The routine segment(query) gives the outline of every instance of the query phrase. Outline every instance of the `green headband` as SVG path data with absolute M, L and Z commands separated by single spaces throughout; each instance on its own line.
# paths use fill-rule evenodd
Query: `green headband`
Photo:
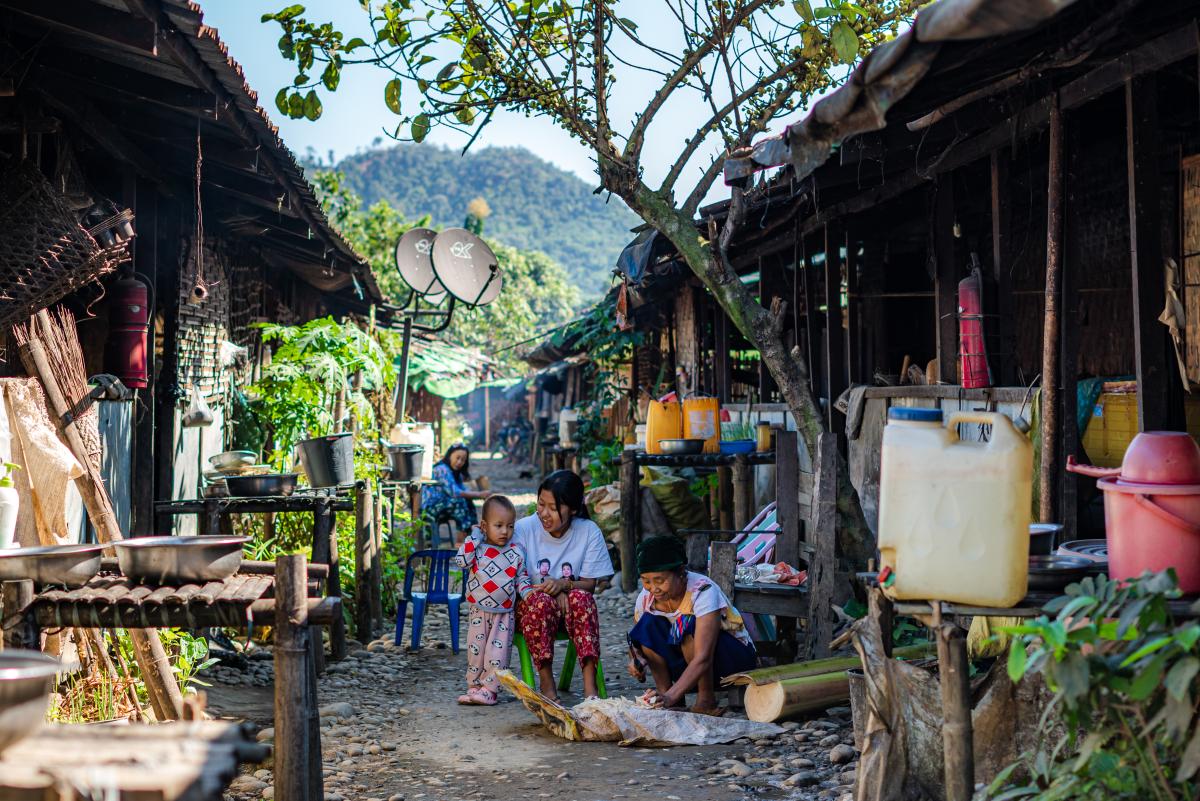
M 675 536 L 665 535 L 648 538 L 638 545 L 636 553 L 636 564 L 638 573 L 661 572 L 672 571 L 686 564 L 687 560 L 684 542 Z

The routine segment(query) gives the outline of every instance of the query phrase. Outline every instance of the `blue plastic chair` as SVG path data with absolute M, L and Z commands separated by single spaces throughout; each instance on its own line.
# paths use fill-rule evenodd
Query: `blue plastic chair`
M 452 563 L 456 550 L 422 550 L 413 553 L 408 559 L 406 564 L 403 595 L 398 603 L 395 634 L 395 645 L 401 644 L 407 607 L 411 600 L 413 607 L 413 621 L 411 643 L 413 649 L 419 648 L 425 611 L 428 604 L 440 603 L 448 606 L 453 653 L 457 654 L 459 650 L 459 640 L 460 606 L 464 599 L 467 570 L 455 568 Z M 424 589 L 413 591 L 414 578 L 421 563 L 429 563 L 422 582 Z M 451 592 L 451 574 L 453 570 L 459 570 L 461 577 L 458 591 Z

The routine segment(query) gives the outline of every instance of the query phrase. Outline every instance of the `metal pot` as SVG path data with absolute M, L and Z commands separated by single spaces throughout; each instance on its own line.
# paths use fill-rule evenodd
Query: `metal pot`
M 706 442 L 704 439 L 692 438 L 685 438 L 683 439 L 660 439 L 658 442 L 663 455 L 679 456 L 686 455 L 694 455 L 702 453 Z
M 194 583 L 223 580 L 238 571 L 242 561 L 242 547 L 249 537 L 200 536 L 160 536 L 133 538 L 114 543 L 121 572 L 131 579 L 151 584 Z
M 1029 557 L 1028 589 L 1032 591 L 1060 591 L 1070 584 L 1081 580 L 1094 571 L 1094 564 L 1085 558 L 1054 555 L 1034 555 Z
M 36 651 L 14 649 L 0 651 L 0 753 L 12 745 L 34 733 L 44 722 L 50 694 L 53 690 L 56 673 L 63 669 L 59 660 Z
M 1044 523 L 1034 523 L 1029 525 L 1030 539 L 1029 554 L 1034 555 L 1047 555 L 1052 553 L 1056 547 L 1057 539 L 1063 529 L 1062 524 Z
M 227 476 L 225 480 L 229 495 L 233 497 L 279 497 L 292 495 L 296 487 L 298 474 L 278 474 Z
M 412 481 L 421 478 L 424 456 L 424 446 L 416 444 L 388 444 L 387 451 L 390 460 L 389 481 Z
M 0 551 L 0 581 L 31 580 L 38 584 L 58 585 L 73 588 L 82 587 L 100 571 L 103 546 L 91 544 L 70 544 L 70 545 L 18 548 Z

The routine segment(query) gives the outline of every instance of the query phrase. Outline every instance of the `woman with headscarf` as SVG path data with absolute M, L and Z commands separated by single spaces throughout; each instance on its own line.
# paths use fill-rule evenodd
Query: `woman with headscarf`
M 599 657 L 599 614 L 593 594 L 599 579 L 613 576 L 614 570 L 601 529 L 589 518 L 584 499 L 584 487 L 580 476 L 568 470 L 557 470 L 548 475 L 538 488 L 536 513 L 516 522 L 513 540 L 525 552 L 525 564 L 536 567 L 534 591 L 521 600 L 517 608 L 517 623 L 538 673 L 540 692 L 548 698 L 558 699 L 552 667 L 554 643 L 559 630 L 565 630 L 575 648 L 582 675 L 585 698 L 597 695 L 596 668 Z
M 490 493 L 482 491 L 467 490 L 466 483 L 470 478 L 469 451 L 463 444 L 453 444 L 432 469 L 432 479 L 439 483 L 425 486 L 422 491 L 421 508 L 423 516 L 434 526 L 447 521 L 454 521 L 459 531 L 468 531 L 477 521 L 477 514 L 473 503 L 474 499 L 485 499 Z
M 694 691 L 698 697 L 689 711 L 720 716 L 725 710 L 717 705 L 715 689 L 721 677 L 753 669 L 756 665 L 756 652 L 740 615 L 717 585 L 706 576 L 688 570 L 684 543 L 675 536 L 655 536 L 645 540 L 636 548 L 637 567 L 643 587 L 635 603 L 633 627 L 628 636 L 631 659 L 628 668 L 631 675 L 643 682 L 648 667 L 655 683 L 650 699 L 653 704 L 669 708 L 685 706 L 685 694 Z

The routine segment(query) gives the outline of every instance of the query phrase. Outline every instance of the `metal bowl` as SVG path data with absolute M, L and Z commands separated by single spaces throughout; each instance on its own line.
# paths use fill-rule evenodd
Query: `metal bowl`
M 29 579 L 39 584 L 59 585 L 71 588 L 82 587 L 100 571 L 103 546 L 92 544 L 73 544 L 69 545 L 34 547 L 0 550 L 0 581 L 12 581 Z
M 1034 555 L 1048 555 L 1054 552 L 1057 540 L 1064 528 L 1061 524 L 1047 523 L 1031 523 L 1029 527 L 1030 537 L 1030 547 L 1029 554 Z
M 235 476 L 231 475 L 226 477 L 226 486 L 231 497 L 269 497 L 288 496 L 292 495 L 296 487 L 298 473 L 284 474 L 244 475 Z
M 693 438 L 686 439 L 662 439 L 658 441 L 663 454 L 675 456 L 686 455 L 694 455 L 702 453 L 706 440 Z
M 151 584 L 194 583 L 223 580 L 238 571 L 242 561 L 242 547 L 249 537 L 197 536 L 158 536 L 134 538 L 115 543 L 120 571 L 131 579 Z
M 253 451 L 229 451 L 217 454 L 209 458 L 209 462 L 216 471 L 223 471 L 235 470 L 256 464 L 257 456 Z
M 36 651 L 24 650 L 0 650 L 0 753 L 12 745 L 34 733 L 44 722 L 50 694 L 54 687 L 55 676 L 62 668 L 61 662 L 53 657 Z
M 1089 560 L 1079 557 L 1051 555 L 1034 555 L 1029 557 L 1028 589 L 1032 591 L 1060 591 L 1068 585 L 1081 580 L 1091 573 L 1094 566 Z

